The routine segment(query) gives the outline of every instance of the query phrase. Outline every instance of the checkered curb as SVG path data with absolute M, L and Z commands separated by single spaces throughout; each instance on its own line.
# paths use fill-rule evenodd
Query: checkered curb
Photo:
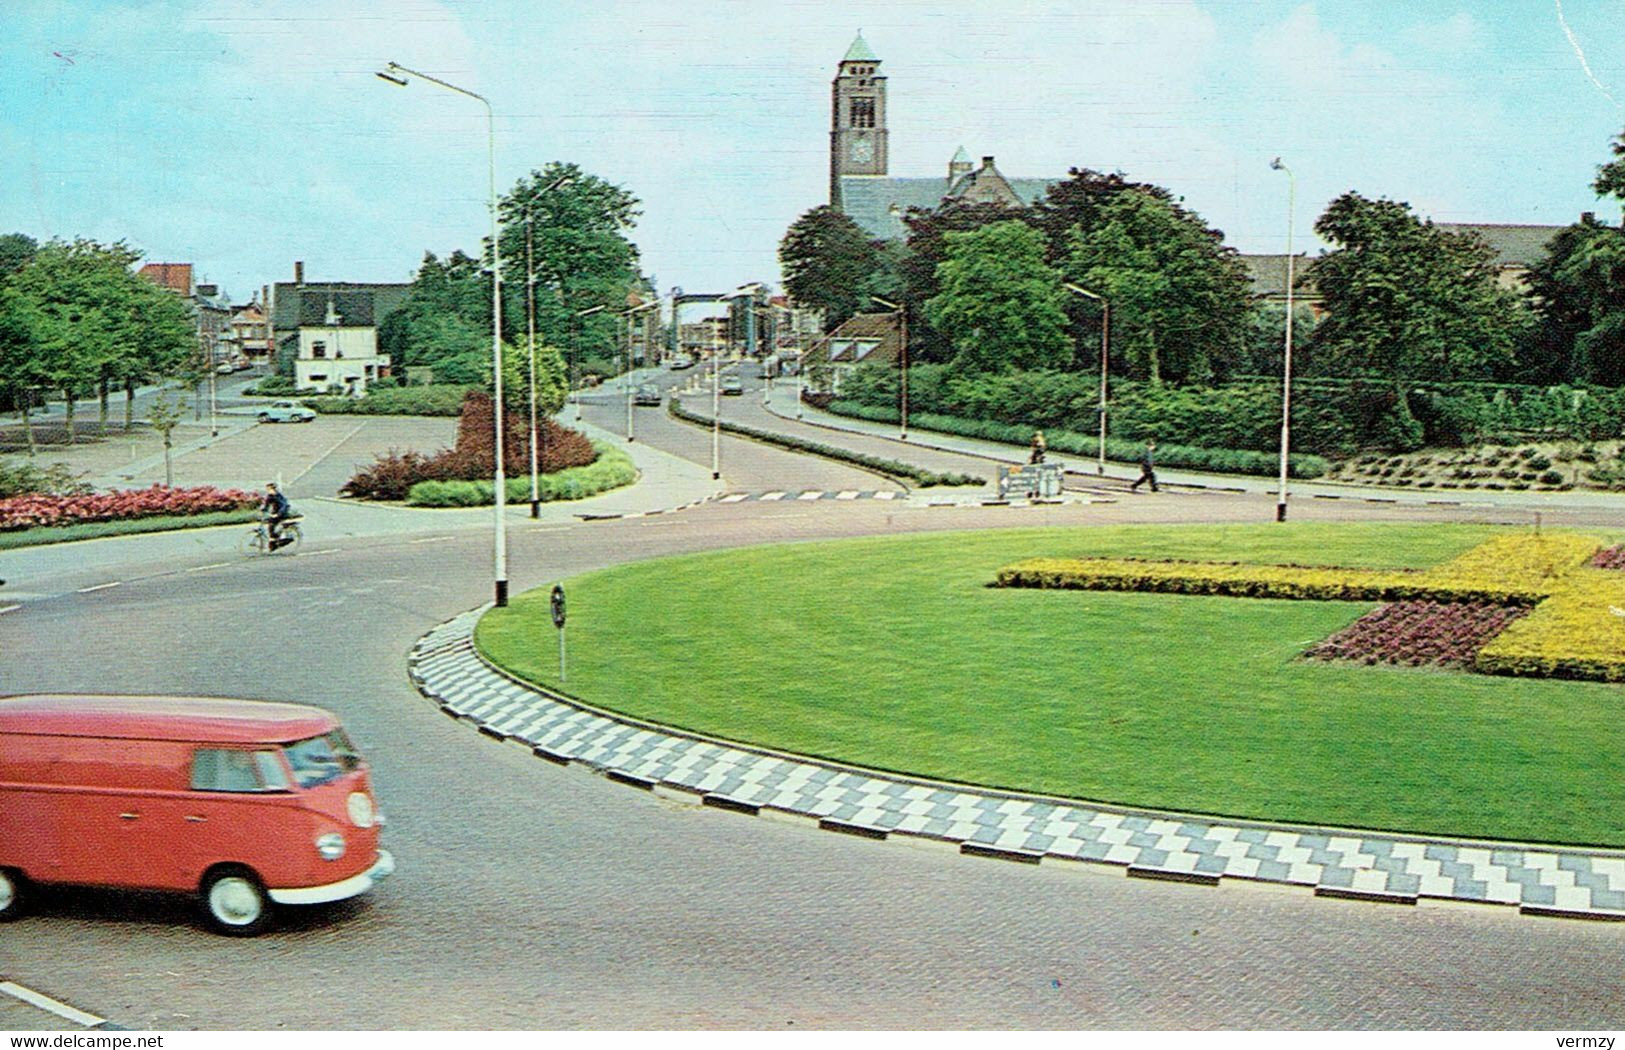
M 472 635 L 482 607 L 456 617 L 424 635 L 409 654 L 409 672 L 416 686 L 450 715 L 467 720 L 488 736 L 516 742 L 557 763 L 580 763 L 621 783 L 682 794 L 714 807 L 755 814 L 770 810 L 816 820 L 821 828 L 878 839 L 896 835 L 950 842 L 963 853 L 1023 862 L 1072 861 L 1116 866 L 1132 876 L 1218 885 L 1220 878 L 1302 886 L 1324 896 L 1412 904 L 1423 898 L 1516 906 L 1525 914 L 1625 921 L 1625 853 L 1392 836 L 1350 830 L 1291 827 L 1090 805 L 906 779 L 728 744 L 600 713 L 512 680 L 492 668 L 474 652 Z
M 649 517 L 678 512 L 718 500 L 717 495 L 712 495 L 673 507 L 637 512 L 615 513 L 577 513 L 576 518 L 585 521 L 616 520 L 620 519 Z

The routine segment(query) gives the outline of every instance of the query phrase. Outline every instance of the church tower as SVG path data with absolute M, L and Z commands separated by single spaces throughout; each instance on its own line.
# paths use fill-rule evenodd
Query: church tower
M 830 205 L 840 208 L 840 179 L 844 176 L 882 176 L 887 174 L 886 78 L 878 73 L 879 60 L 859 32 L 840 64 L 832 85 L 832 119 L 830 143 Z

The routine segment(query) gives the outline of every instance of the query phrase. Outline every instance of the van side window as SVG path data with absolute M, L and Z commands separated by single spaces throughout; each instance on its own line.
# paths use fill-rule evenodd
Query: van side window
M 272 750 L 264 750 L 253 753 L 261 780 L 266 790 L 286 791 L 291 789 L 286 766 L 282 762 L 279 752 Z
M 198 749 L 194 755 L 191 782 L 192 789 L 203 791 L 236 792 L 259 792 L 265 790 L 254 753 L 242 750 L 224 749 Z

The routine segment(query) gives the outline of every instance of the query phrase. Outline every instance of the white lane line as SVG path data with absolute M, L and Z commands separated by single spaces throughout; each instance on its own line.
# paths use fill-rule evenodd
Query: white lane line
M 320 455 L 284 485 L 279 487 L 285 488 L 297 482 L 317 466 L 329 457 L 358 433 L 367 426 L 369 420 L 363 420 Z
M 77 593 L 84 594 L 120 586 L 123 581 L 113 581 L 105 583 L 86 587 L 78 589 Z
M 748 494 L 744 493 L 730 494 L 720 498 L 717 502 L 724 503 L 735 503 L 748 499 Z
M 0 607 L 0 614 L 8 613 L 22 608 L 22 604 L 14 604 L 3 607 Z
M 443 542 L 451 540 L 455 538 L 451 536 L 438 536 L 432 537 L 409 540 L 408 543 L 413 545 Z
M 891 491 L 877 491 L 874 495 L 874 499 L 887 500 L 897 499 L 898 493 Z
M 185 572 L 199 572 L 217 568 L 226 567 L 233 563 L 223 562 L 221 563 L 213 563 L 205 565 L 188 568 Z
M 787 493 L 782 491 L 763 493 L 759 498 L 760 501 L 776 501 L 784 499 Z
M 858 490 L 844 490 L 836 494 L 836 500 L 854 500 L 858 498 L 859 494 Z
M 106 1019 L 77 1009 L 50 997 L 9 981 L 0 983 L 0 991 L 60 1017 L 87 1028 L 103 1024 Z
M 325 555 L 339 553 L 341 549 L 335 548 L 330 548 L 304 552 L 297 556 L 306 556 L 304 557 Z
M 824 494 L 822 491 L 814 491 L 810 490 L 802 493 L 795 498 L 802 501 L 812 501 L 821 499 Z
M 529 532 L 536 533 L 545 533 L 571 530 L 572 526 L 566 525 L 559 525 L 557 526 L 533 527 L 528 529 Z M 448 540 L 454 537 L 447 537 Z

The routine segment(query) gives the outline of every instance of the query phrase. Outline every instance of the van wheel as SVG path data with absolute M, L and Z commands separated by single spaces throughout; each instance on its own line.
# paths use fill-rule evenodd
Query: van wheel
M 12 921 L 20 917 L 23 913 L 25 901 L 24 880 L 17 872 L 7 869 L 0 869 L 0 922 Z
M 204 880 L 201 895 L 205 915 L 210 925 L 216 932 L 231 936 L 253 936 L 263 931 L 272 919 L 272 904 L 257 878 L 246 868 L 228 867 L 215 870 Z

